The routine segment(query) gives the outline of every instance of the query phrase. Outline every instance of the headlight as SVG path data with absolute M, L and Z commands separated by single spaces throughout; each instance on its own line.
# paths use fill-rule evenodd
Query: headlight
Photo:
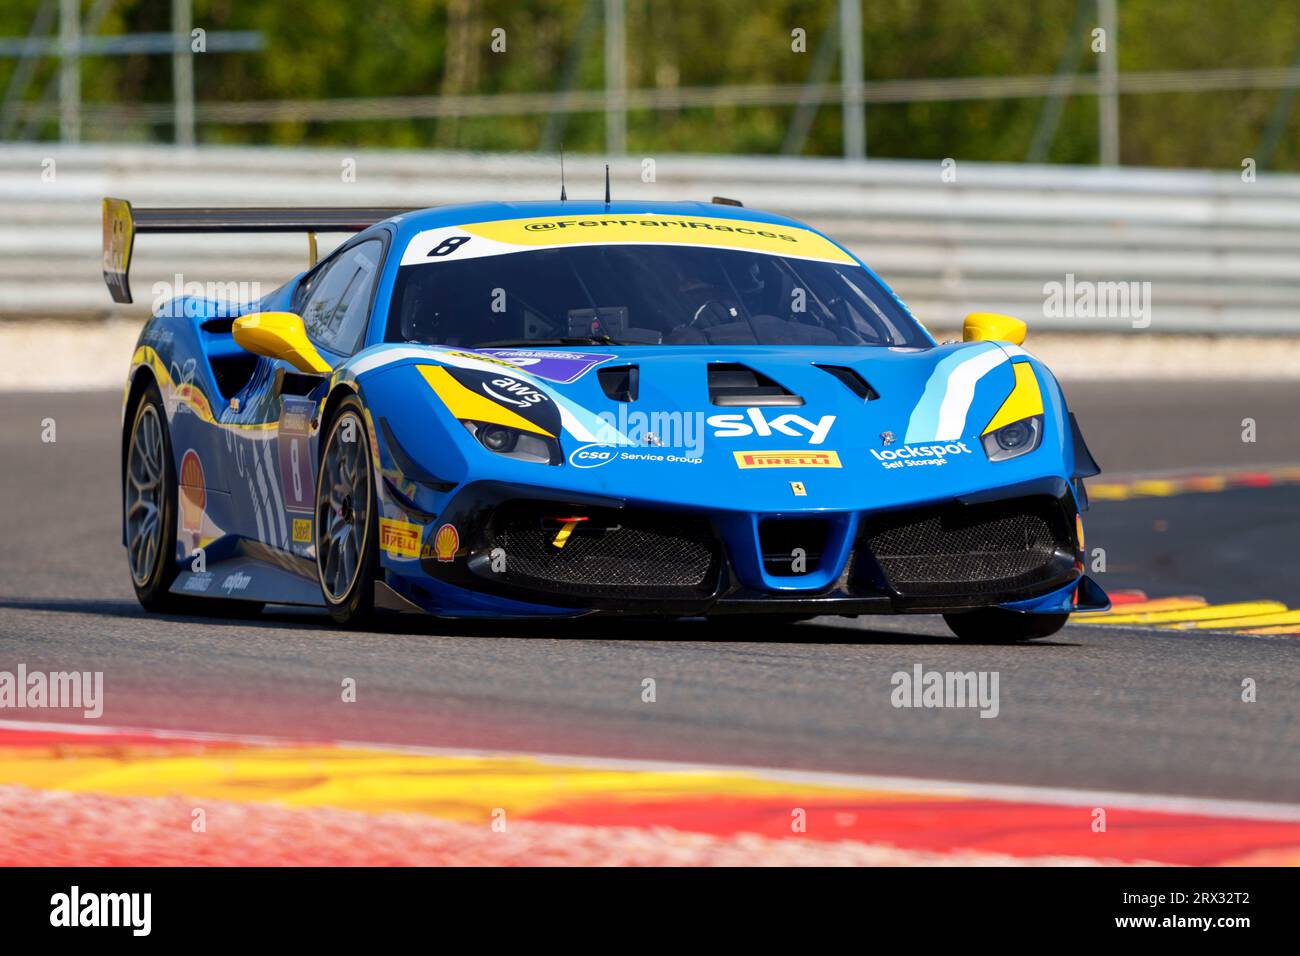
M 1034 450 L 1039 445 L 1042 436 L 1043 416 L 1038 415 L 1010 423 L 982 436 L 983 445 L 990 461 L 1001 461 L 1015 458 Z
M 559 443 L 553 438 L 498 424 L 473 421 L 462 421 L 470 433 L 488 450 L 509 458 L 543 464 L 560 464 L 563 459 Z

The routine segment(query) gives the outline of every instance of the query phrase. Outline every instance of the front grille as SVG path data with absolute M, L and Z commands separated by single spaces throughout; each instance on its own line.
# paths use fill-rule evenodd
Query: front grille
M 904 595 L 985 594 L 1010 592 L 1050 580 L 1073 563 L 1073 549 L 1063 511 L 1056 500 L 1045 496 L 971 505 L 955 505 L 883 515 L 869 520 L 865 532 L 866 543 L 892 588 Z
M 503 581 L 517 585 L 569 594 L 623 594 L 640 597 L 698 596 L 710 590 L 718 562 L 718 546 L 707 521 L 692 516 L 670 513 L 589 508 L 532 502 L 511 502 L 497 508 L 489 529 L 488 548 L 500 548 L 504 559 Z M 568 518 L 586 518 L 574 524 L 562 548 L 554 545 Z

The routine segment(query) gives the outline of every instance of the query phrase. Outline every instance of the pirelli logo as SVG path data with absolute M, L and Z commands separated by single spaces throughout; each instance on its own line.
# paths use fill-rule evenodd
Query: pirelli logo
M 380 538 L 380 549 L 395 558 L 418 558 L 420 553 L 421 526 L 404 521 L 381 518 L 379 522 Z
M 764 468 L 841 468 L 841 462 L 836 451 L 795 451 L 742 451 L 734 452 L 737 465 L 741 469 Z

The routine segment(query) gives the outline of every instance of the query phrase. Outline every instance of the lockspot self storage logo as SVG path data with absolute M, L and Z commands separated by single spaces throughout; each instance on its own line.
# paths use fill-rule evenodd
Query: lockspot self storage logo
M 972 453 L 964 441 L 919 445 L 905 445 L 896 449 L 886 449 L 882 451 L 871 449 L 871 453 L 884 469 L 924 466 L 941 466 L 947 464 L 948 458 Z

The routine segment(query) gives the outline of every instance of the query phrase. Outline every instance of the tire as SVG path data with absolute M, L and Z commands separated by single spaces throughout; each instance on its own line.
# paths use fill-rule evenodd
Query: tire
M 362 627 L 374 619 L 374 583 L 380 573 L 378 551 L 378 505 L 369 450 L 370 444 L 361 402 L 351 395 L 337 407 L 326 426 L 318 471 L 314 527 L 317 573 L 325 605 L 335 623 L 347 627 Z
M 173 594 L 169 590 L 181 570 L 174 556 L 177 537 L 178 485 L 164 406 L 157 385 L 151 381 L 133 410 L 123 458 L 123 509 L 127 540 L 128 564 L 137 598 L 142 607 L 153 613 L 196 614 L 215 616 L 244 617 L 256 615 L 263 606 L 260 602 L 233 600 Z
M 1061 630 L 1069 619 L 1069 613 L 1046 614 L 1033 614 L 1010 611 L 1000 608 L 986 608 L 965 612 L 945 614 L 944 619 L 948 626 L 959 639 L 976 643 L 997 644 L 1008 644 L 1051 636 Z

